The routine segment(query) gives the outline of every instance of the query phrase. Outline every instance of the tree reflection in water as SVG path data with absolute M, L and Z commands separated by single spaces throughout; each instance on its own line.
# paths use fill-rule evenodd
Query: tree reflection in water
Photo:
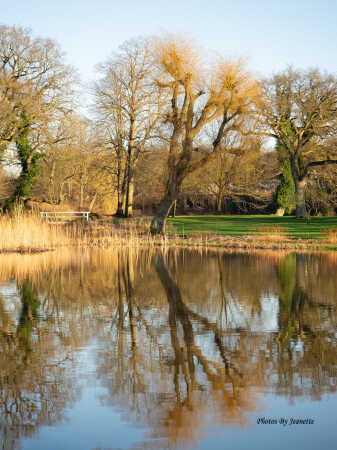
M 1 330 L 0 345 L 1 350 L 0 363 L 0 404 L 1 426 L 0 440 L 2 444 L 2 448 L 8 450 L 16 448 L 16 443 L 19 438 L 32 436 L 41 425 L 54 425 L 64 420 L 63 410 L 73 402 L 79 393 L 77 387 L 73 385 L 71 380 L 65 376 L 67 365 L 71 360 L 72 347 L 57 332 L 52 333 L 52 322 L 56 323 L 54 317 L 49 321 L 39 316 L 40 300 L 36 290 L 28 279 L 18 286 L 21 302 L 21 311 L 17 326 L 6 321 L 6 326 Z M 1 318 L 7 318 L 2 310 Z
M 290 397 L 293 402 L 297 395 L 320 399 L 324 393 L 336 391 L 336 282 L 334 278 L 337 262 L 328 255 L 243 254 L 176 252 L 166 253 L 89 253 L 86 258 L 71 258 L 47 271 L 15 270 L 15 263 L 8 274 L 0 264 L 1 279 L 16 279 L 21 302 L 16 322 L 5 309 L 6 301 L 0 301 L 0 353 L 1 437 L 6 449 L 13 448 L 22 437 L 33 435 L 41 425 L 56 425 L 64 419 L 64 411 L 80 394 L 77 359 L 80 349 L 89 348 L 93 337 L 96 341 L 96 370 L 99 382 L 107 389 L 102 401 L 123 410 L 128 420 L 135 424 L 147 426 L 150 431 L 143 446 L 166 446 L 170 448 L 196 444 L 206 433 L 210 424 L 248 426 L 251 412 L 263 407 L 263 392 Z

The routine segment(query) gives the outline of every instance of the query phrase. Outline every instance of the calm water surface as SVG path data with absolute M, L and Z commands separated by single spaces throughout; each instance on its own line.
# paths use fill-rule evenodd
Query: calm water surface
M 200 253 L 187 251 L 162 254 L 136 253 L 108 252 L 72 253 L 0 257 L 0 439 L 3 449 L 148 449 L 152 448 L 239 449 L 334 449 L 337 441 L 337 353 L 337 255 L 307 255 L 274 253 L 254 254 Z M 289 424 L 292 419 L 313 423 Z

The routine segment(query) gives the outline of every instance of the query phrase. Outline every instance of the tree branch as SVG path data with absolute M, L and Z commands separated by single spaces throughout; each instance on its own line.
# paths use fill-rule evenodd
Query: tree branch
M 307 164 L 306 168 L 308 169 L 308 168 L 316 166 L 322 166 L 332 164 L 337 164 L 337 160 L 333 160 L 329 159 L 327 160 L 317 161 L 313 161 Z

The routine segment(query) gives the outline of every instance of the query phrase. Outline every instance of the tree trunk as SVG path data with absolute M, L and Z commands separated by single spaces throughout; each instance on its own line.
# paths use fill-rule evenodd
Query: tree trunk
M 79 208 L 82 209 L 84 204 L 84 184 L 81 178 L 80 185 L 80 195 Z
M 55 173 L 56 165 L 54 160 L 52 163 L 52 165 L 49 180 L 48 192 L 49 200 L 51 203 L 55 203 L 56 202 L 55 187 L 54 181 L 55 177 Z
M 117 216 L 122 217 L 123 215 L 123 205 L 125 204 L 124 197 L 125 199 L 125 195 L 120 193 L 118 196 L 117 210 L 116 213 Z
M 171 209 L 174 203 L 177 199 L 180 193 L 182 183 L 186 175 L 186 165 L 184 164 L 184 160 L 180 160 L 178 164 L 176 164 L 175 158 L 174 154 L 170 154 L 168 160 L 169 177 L 166 186 L 166 193 L 164 197 L 161 201 L 157 208 L 156 214 L 154 216 L 150 227 L 151 233 L 158 234 L 164 234 L 166 226 L 167 219 Z
M 306 178 L 304 178 L 300 180 L 295 180 L 295 189 L 296 211 L 296 218 L 302 218 L 307 216 L 307 212 L 305 202 L 305 190 L 307 182 Z
M 129 162 L 128 160 L 128 165 L 126 183 L 126 189 L 125 202 L 124 213 L 124 217 L 129 217 L 129 213 L 130 211 L 132 216 L 132 201 L 131 204 L 131 210 L 130 207 L 130 193 L 132 197 L 133 191 L 133 187 L 131 187 L 132 179 L 131 181 L 130 172 Z M 129 191 L 131 190 L 132 192 Z
M 124 179 L 122 184 L 120 192 L 118 194 L 118 200 L 116 216 L 122 217 L 124 216 L 125 200 L 126 195 L 125 188 L 125 179 Z
M 222 210 L 222 204 L 223 194 L 221 189 L 218 194 L 216 200 L 216 209 L 218 213 L 219 211 L 219 214 Z
M 63 189 L 65 184 L 66 183 L 62 182 L 59 187 L 59 192 L 57 202 L 58 200 L 58 204 L 63 203 L 65 194 L 63 193 Z
M 125 217 L 131 217 L 133 214 L 133 203 L 134 187 L 133 180 L 130 180 L 128 184 L 126 199 L 125 208 Z
M 96 201 L 97 196 L 97 192 L 96 191 L 90 203 L 88 210 L 91 212 L 94 205 Z
M 166 224 L 168 216 L 173 205 L 175 200 L 172 196 L 168 195 L 160 202 L 157 208 L 156 214 L 152 220 L 150 228 L 151 233 L 158 234 L 164 234 L 165 232 Z
M 21 117 L 23 120 L 23 126 L 18 135 L 15 142 L 16 143 L 17 157 L 20 163 L 21 169 L 21 173 L 15 182 L 16 186 L 13 194 L 6 202 L 5 209 L 10 210 L 17 205 L 21 205 L 23 206 L 25 198 L 32 196 L 32 190 L 35 184 L 36 178 L 39 172 L 39 168 L 37 162 L 41 155 L 37 151 L 37 147 L 33 148 L 29 139 L 30 125 L 31 125 L 25 113 L 22 113 Z
M 123 201 L 122 203 L 121 194 L 121 156 L 119 150 L 117 153 L 117 208 L 116 215 L 120 215 L 120 214 L 122 207 Z
M 127 160 L 126 169 L 126 194 L 124 215 L 126 218 L 132 216 L 132 211 L 133 189 L 133 177 L 134 155 L 134 148 L 135 126 L 135 122 L 134 117 L 131 117 L 130 120 L 129 141 L 128 146 Z
M 177 200 L 175 200 L 174 203 L 173 208 L 172 217 L 176 217 L 176 208 Z

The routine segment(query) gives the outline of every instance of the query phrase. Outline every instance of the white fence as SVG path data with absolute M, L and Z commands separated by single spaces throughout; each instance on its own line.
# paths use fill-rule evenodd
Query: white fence
M 51 223 L 64 223 L 72 220 L 84 218 L 87 221 L 89 221 L 89 216 L 90 212 L 88 211 L 63 211 L 65 212 L 59 211 L 51 211 L 47 212 L 40 212 L 42 218 L 46 220 Z

